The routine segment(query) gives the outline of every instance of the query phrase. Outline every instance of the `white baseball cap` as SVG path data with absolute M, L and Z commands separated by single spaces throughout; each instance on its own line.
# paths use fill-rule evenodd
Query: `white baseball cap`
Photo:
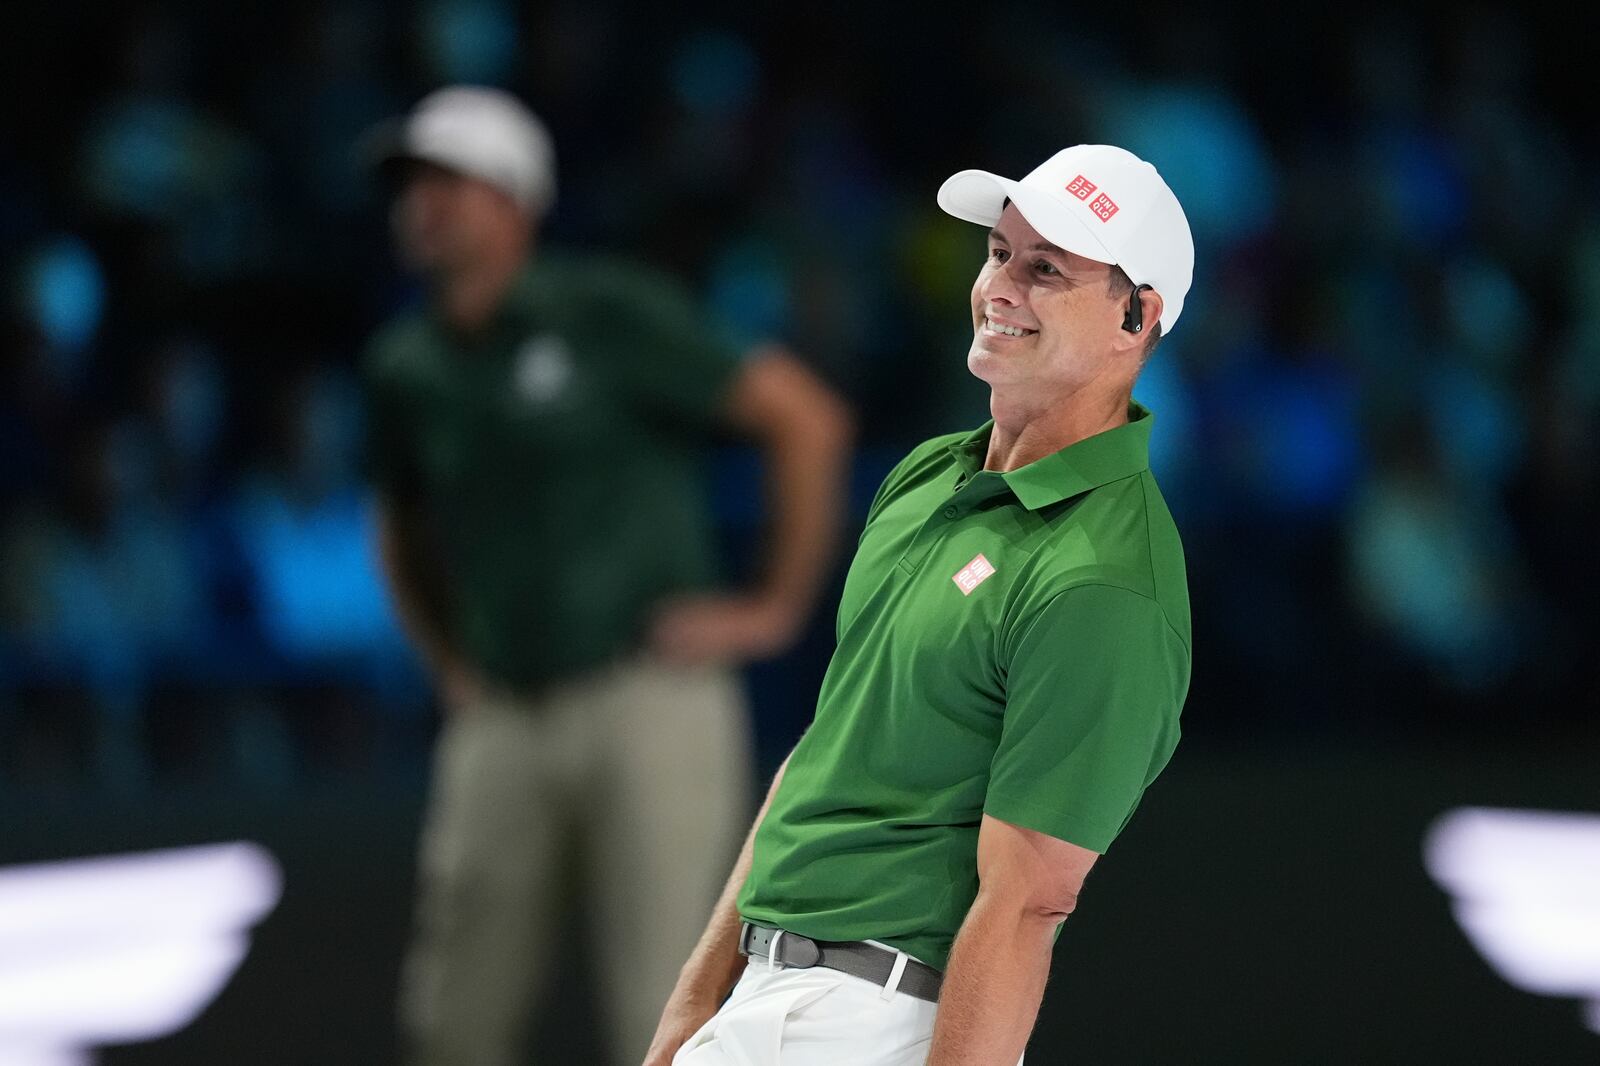
M 391 122 L 368 135 L 367 153 L 374 162 L 382 164 L 408 159 L 425 161 L 484 180 L 509 194 L 525 211 L 544 212 L 555 200 L 555 165 L 553 143 L 543 123 L 512 94 L 498 89 L 473 86 L 450 86 L 436 91 L 423 98 L 404 119 Z
M 1177 320 L 1192 279 L 1194 254 L 1193 237 L 1181 205 L 1154 166 L 1121 148 L 1105 145 L 1078 145 L 1058 152 L 1018 182 L 981 170 L 964 170 L 947 179 L 936 194 L 939 206 L 954 217 L 989 227 L 998 222 L 1008 197 L 1041 236 L 1064 249 L 1093 260 L 1120 266 L 1135 284 L 1149 284 L 1162 298 L 1161 333 L 1168 334 Z

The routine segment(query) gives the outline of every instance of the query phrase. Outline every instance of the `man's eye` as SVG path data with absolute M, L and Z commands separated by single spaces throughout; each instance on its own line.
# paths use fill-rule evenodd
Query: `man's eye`
M 990 259 L 997 263 L 1001 263 L 1005 262 L 1008 255 L 1005 249 L 995 248 L 990 251 L 989 255 Z
M 1048 276 L 1060 273 L 1053 264 L 1047 261 L 1040 260 L 1035 263 L 1035 269 L 1040 273 Z

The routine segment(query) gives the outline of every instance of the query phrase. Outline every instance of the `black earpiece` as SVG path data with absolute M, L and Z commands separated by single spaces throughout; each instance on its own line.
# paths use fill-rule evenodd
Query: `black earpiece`
M 1133 333 L 1141 333 L 1143 328 L 1143 319 L 1140 295 L 1142 291 L 1153 288 L 1148 284 L 1140 284 L 1135 287 L 1130 295 L 1129 305 L 1122 326 L 1124 330 Z

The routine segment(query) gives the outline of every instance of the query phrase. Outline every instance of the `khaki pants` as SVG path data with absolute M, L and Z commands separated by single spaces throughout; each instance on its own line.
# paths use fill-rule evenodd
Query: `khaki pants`
M 452 714 L 442 733 L 420 849 L 417 931 L 403 972 L 400 1009 L 409 1062 L 422 1066 L 497 1066 L 540 1061 L 521 1051 L 526 1023 L 551 981 L 557 935 L 567 916 L 559 913 L 566 840 L 579 833 L 585 898 L 595 920 L 600 1012 L 613 1054 L 626 1064 L 641 1061 L 676 976 L 698 938 L 751 817 L 749 725 L 739 678 L 723 668 L 678 668 L 636 658 L 572 682 L 532 701 L 497 696 Z

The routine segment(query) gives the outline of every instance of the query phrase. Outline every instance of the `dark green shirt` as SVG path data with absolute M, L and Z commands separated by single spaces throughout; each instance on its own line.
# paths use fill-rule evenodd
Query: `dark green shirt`
M 1104 853 L 1174 750 L 1190 672 L 1190 619 L 1183 554 L 1177 532 L 1147 464 L 1151 415 L 1135 404 L 1130 422 L 1008 473 L 982 471 L 992 423 L 971 434 L 940 437 L 918 447 L 892 471 L 877 494 L 846 581 L 838 616 L 838 645 L 822 686 L 814 722 L 796 748 L 756 838 L 752 871 L 738 900 L 744 918 L 823 940 L 879 939 L 941 970 L 978 887 L 975 846 L 983 813 Z
M 482 670 L 501 683 L 531 689 L 595 666 L 635 644 L 651 610 L 664 596 L 708 585 L 716 579 L 699 463 L 739 361 L 736 350 L 679 288 L 643 269 L 603 260 L 566 258 L 546 253 L 522 276 L 482 335 L 460 336 L 427 310 L 404 316 L 378 333 L 364 362 L 370 402 L 370 465 L 378 485 L 418 527 L 411 532 L 437 573 L 449 635 Z

